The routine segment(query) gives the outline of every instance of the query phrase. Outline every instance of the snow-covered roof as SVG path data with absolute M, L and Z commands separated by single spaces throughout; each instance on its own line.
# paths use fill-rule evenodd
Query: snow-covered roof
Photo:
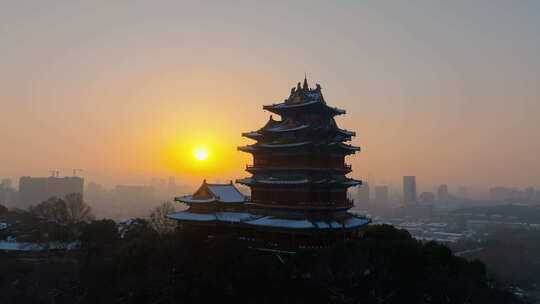
M 259 179 L 255 182 L 266 184 L 303 184 L 311 182 L 307 179 L 296 180 L 292 180 L 272 179 Z
M 354 146 L 341 143 L 339 143 L 339 146 L 345 149 L 347 149 L 353 151 L 358 151 L 361 149 L 358 147 Z
M 295 131 L 305 129 L 309 127 L 309 125 L 304 124 L 292 127 L 285 125 L 281 124 L 272 128 L 264 129 L 265 131 L 274 132 L 280 132 Z
M 293 143 L 281 144 L 268 144 L 264 143 L 258 144 L 258 146 L 265 147 L 275 148 L 278 147 L 293 147 L 302 146 L 311 143 L 310 141 L 306 141 L 302 142 Z
M 264 217 L 249 221 L 246 221 L 247 224 L 258 226 L 274 227 L 287 228 L 291 228 L 306 229 L 315 228 L 315 226 L 309 221 L 305 219 L 286 219 L 269 216 Z
M 0 250 L 13 251 L 41 251 L 49 249 L 74 249 L 79 246 L 79 242 L 72 242 L 68 243 L 58 242 L 50 242 L 45 244 L 41 244 L 28 242 L 4 241 L 0 241 Z
M 345 135 L 350 136 L 356 136 L 356 132 L 343 129 L 338 129 L 339 132 Z
M 209 203 L 213 202 L 232 203 L 241 203 L 246 201 L 246 196 L 241 193 L 232 183 L 226 184 L 207 184 L 205 180 L 200 188 L 192 195 L 189 195 L 175 198 L 175 201 L 178 201 L 188 203 Z
M 335 220 L 335 219 L 311 221 L 306 218 L 296 219 L 286 218 L 282 218 L 274 216 L 269 216 L 257 215 L 246 212 L 224 212 L 206 213 L 197 213 L 189 211 L 174 212 L 166 216 L 172 219 L 205 222 L 217 221 L 235 223 L 244 223 L 249 225 L 271 227 L 302 229 L 331 229 L 352 228 L 362 226 L 368 224 L 371 220 L 364 218 L 358 217 L 348 213 L 346 218 Z
M 359 181 L 350 179 L 351 180 L 348 180 L 344 182 L 342 182 L 342 184 L 354 186 L 356 185 L 363 184 Z
M 321 229 L 325 229 L 330 228 L 330 225 L 326 222 L 322 221 L 318 221 L 314 223 L 317 227 Z
M 318 180 L 300 179 L 290 179 L 268 178 L 260 178 L 256 179 L 252 178 L 244 178 L 242 179 L 237 179 L 236 182 L 242 184 L 260 183 L 263 184 L 305 184 L 309 183 L 320 184 L 333 184 L 340 183 L 338 184 L 353 186 L 361 184 L 361 182 L 353 179 L 347 179 L 343 181 L 339 181 L 335 179 L 330 179 L 326 178 Z
M 210 221 L 217 220 L 216 215 L 213 213 L 206 214 L 189 212 L 190 211 L 181 211 L 179 212 L 178 212 L 167 214 L 167 218 L 168 217 L 172 219 L 182 220 L 201 221 Z
M 248 137 L 259 137 L 263 135 L 261 134 L 260 133 L 255 131 L 256 132 L 248 132 L 242 133 L 243 136 Z
M 343 221 L 343 223 L 346 228 L 350 228 L 357 227 L 365 225 L 369 223 L 369 220 L 367 219 L 355 217 L 350 217 Z
M 253 151 L 256 149 L 253 146 L 249 145 L 247 146 L 241 146 L 237 148 L 238 150 L 243 151 Z
M 217 212 L 216 214 L 216 218 L 221 221 L 230 222 L 241 222 L 249 219 L 254 218 L 254 215 L 250 213 L 232 212 Z
M 208 184 L 208 188 L 220 202 L 229 203 L 240 202 L 244 202 L 247 198 L 232 184 Z
M 296 104 L 290 104 L 284 103 L 274 104 L 267 106 L 263 106 L 266 108 L 273 108 L 277 109 L 286 108 L 292 108 L 304 106 L 317 103 L 321 101 L 319 100 L 313 100 L 305 102 Z
M 185 196 L 179 197 L 175 197 L 175 201 L 177 201 L 189 203 L 208 203 L 216 201 L 216 199 L 215 198 L 203 199 L 196 199 L 191 195 L 187 195 Z

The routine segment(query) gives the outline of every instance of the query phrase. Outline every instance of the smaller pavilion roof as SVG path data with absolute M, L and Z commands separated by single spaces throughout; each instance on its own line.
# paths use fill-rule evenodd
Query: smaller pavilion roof
M 233 203 L 241 203 L 246 201 L 246 196 L 241 193 L 233 184 L 232 181 L 227 184 L 212 184 L 206 183 L 205 179 L 202 184 L 199 188 L 193 195 L 189 195 L 175 198 L 175 201 L 178 201 L 186 203 L 208 203 L 212 202 Z

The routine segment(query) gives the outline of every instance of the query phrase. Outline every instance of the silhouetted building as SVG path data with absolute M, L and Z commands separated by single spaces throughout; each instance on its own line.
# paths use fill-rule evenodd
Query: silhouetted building
M 17 200 L 18 196 L 18 194 L 12 186 L 12 183 L 10 179 L 3 179 L 0 184 L 0 205 L 11 208 Z
M 140 201 L 149 200 L 153 199 L 154 192 L 154 188 L 150 186 L 146 186 L 124 185 L 117 185 L 114 190 L 114 193 L 117 199 L 128 201 Z
M 437 199 L 442 202 L 445 202 L 449 200 L 448 184 L 442 184 L 438 187 L 437 192 Z
M 345 114 L 344 110 L 328 106 L 324 99 L 319 85 L 314 89 L 310 89 L 305 79 L 304 84 L 292 89 L 289 97 L 282 103 L 262 107 L 281 116 L 281 120 L 274 120 L 272 116 L 262 128 L 256 131 L 243 133 L 245 137 L 256 140 L 255 144 L 239 147 L 238 150 L 253 154 L 253 164 L 246 169 L 253 176 L 236 181 L 251 188 L 251 200 L 247 203 L 240 202 L 240 197 L 233 185 L 203 184 L 195 194 L 176 199 L 191 206 L 189 210 L 168 215 L 180 221 L 181 225 L 190 229 L 204 225 L 209 235 L 233 230 L 241 232 L 241 238 L 249 242 L 251 247 L 284 251 L 293 251 L 328 247 L 340 241 L 359 237 L 361 228 L 368 224 L 369 220 L 347 212 L 353 205 L 353 201 L 347 198 L 347 189 L 362 182 L 346 177 L 352 168 L 345 163 L 345 156 L 353 154 L 360 148 L 343 143 L 351 140 L 356 133 L 338 128 L 334 119 L 335 115 Z
M 89 182 L 86 187 L 86 196 L 90 199 L 94 199 L 101 198 L 105 193 L 105 191 L 102 185 L 94 182 Z
M 5 188 L 12 188 L 13 186 L 12 180 L 8 178 L 5 178 L 1 180 L 0 185 L 1 186 Z
M 456 193 L 459 198 L 468 198 L 469 196 L 469 189 L 467 187 L 463 186 L 459 186 L 457 189 Z
M 368 183 L 364 182 L 361 186 L 358 187 L 357 196 L 357 201 L 356 205 L 359 206 L 366 206 L 370 204 L 370 188 Z
M 534 200 L 535 198 L 535 191 L 534 187 L 528 187 L 524 189 L 524 194 L 525 200 Z
M 407 204 L 413 204 L 417 202 L 416 185 L 416 180 L 415 176 L 404 176 L 403 179 L 403 191 L 404 203 Z
M 17 207 L 22 208 L 26 208 L 32 205 L 36 205 L 52 197 L 63 197 L 68 194 L 77 193 L 83 195 L 84 185 L 84 179 L 76 176 L 59 178 L 55 176 L 40 178 L 25 176 L 20 178 L 19 185 L 19 202 Z
M 389 191 L 388 186 L 376 186 L 375 189 L 375 201 L 380 204 L 380 203 L 384 204 L 388 203 L 389 199 Z
M 435 195 L 431 192 L 422 192 L 419 197 L 420 204 L 421 203 L 426 204 L 430 204 L 434 202 L 435 200 Z

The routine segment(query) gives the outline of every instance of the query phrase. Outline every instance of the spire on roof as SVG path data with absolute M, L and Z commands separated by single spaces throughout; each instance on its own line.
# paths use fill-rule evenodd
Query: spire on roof
M 307 76 L 305 73 L 305 76 L 303 86 L 303 90 L 306 90 L 307 92 L 308 88 Z
M 298 82 L 297 87 L 297 91 L 300 91 L 301 89 L 301 84 L 302 83 Z

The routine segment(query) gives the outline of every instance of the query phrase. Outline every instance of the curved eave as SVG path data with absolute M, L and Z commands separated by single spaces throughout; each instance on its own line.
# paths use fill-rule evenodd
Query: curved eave
M 285 128 L 282 127 L 284 126 L 276 126 L 271 128 L 267 128 L 261 129 L 261 131 L 271 133 L 278 133 L 296 131 L 306 129 L 310 127 L 310 125 L 300 125 L 300 126 Z
M 245 178 L 241 179 L 237 179 L 236 182 L 240 184 L 247 185 L 259 184 L 260 185 L 303 185 L 307 184 L 326 185 L 341 185 L 349 187 L 359 185 L 363 182 L 356 180 L 352 179 L 348 179 L 343 181 L 340 181 L 332 179 L 327 179 L 319 180 L 315 181 L 306 179 L 296 180 L 271 179 L 262 179 Z
M 242 133 L 242 136 L 253 139 L 255 139 L 255 140 L 263 136 L 262 135 L 262 134 L 257 131 L 255 132 L 246 132 Z
M 213 198 L 207 199 L 202 200 L 200 199 L 193 199 L 191 195 L 188 196 L 176 197 L 173 199 L 178 202 L 187 203 L 211 203 L 217 201 Z
M 329 171 L 342 173 L 345 172 L 347 173 L 352 171 L 351 167 L 329 167 L 331 168 L 325 167 L 276 167 L 248 166 L 245 170 L 251 173 L 253 173 L 259 171 L 291 171 L 289 170 L 302 171 L 311 172 L 318 171 L 327 172 Z
M 308 141 L 306 142 L 289 143 L 281 144 L 276 144 L 258 143 L 253 145 L 241 146 L 237 148 L 237 149 L 241 151 L 250 153 L 255 151 L 259 148 L 287 148 L 304 146 L 312 143 Z
M 267 148 L 283 148 L 296 147 L 303 146 L 307 145 L 311 143 L 310 141 L 303 141 L 305 142 L 288 143 L 276 144 L 258 143 L 257 146 Z
M 335 107 L 331 107 L 327 105 L 320 100 L 314 100 L 306 102 L 297 104 L 289 104 L 283 103 L 268 105 L 263 105 L 263 109 L 271 112 L 276 114 L 280 114 L 287 111 L 319 104 L 324 107 L 324 109 L 331 113 L 333 115 L 341 115 L 346 114 L 346 110 L 340 109 Z
M 255 147 L 251 145 L 246 145 L 248 146 L 241 146 L 237 148 L 237 150 L 249 153 L 251 153 L 257 150 L 256 147 Z
M 353 186 L 362 185 L 362 181 L 351 179 L 348 180 L 344 182 L 341 182 L 341 184 L 348 186 Z
M 337 146 L 343 149 L 352 152 L 350 153 L 354 153 L 357 152 L 361 150 L 360 147 L 349 145 L 341 143 L 340 142 Z
M 345 215 L 345 218 L 332 218 L 325 220 L 315 220 L 303 218 L 283 218 L 272 216 L 257 216 L 251 213 L 231 212 L 219 212 L 207 214 L 194 213 L 189 211 L 182 211 L 168 214 L 166 216 L 171 219 L 183 221 L 198 222 L 218 222 L 241 223 L 253 226 L 258 226 L 279 228 L 292 229 L 330 229 L 353 228 L 361 227 L 370 223 L 370 219 L 360 217 L 349 214 Z
M 347 136 L 352 137 L 356 136 L 356 132 L 343 129 L 338 129 L 338 132 L 342 134 Z

